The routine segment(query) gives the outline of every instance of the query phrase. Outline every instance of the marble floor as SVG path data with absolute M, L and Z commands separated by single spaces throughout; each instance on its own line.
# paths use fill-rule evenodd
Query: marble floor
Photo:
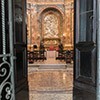
M 35 61 L 34 63 L 30 63 L 29 66 L 30 66 L 36 65 L 34 66 L 38 65 L 69 65 L 70 67 L 70 64 L 69 63 L 65 64 L 67 63 L 63 60 L 57 60 L 54 58 L 46 58 L 48 59 L 43 61 L 41 60 Z M 71 64 L 73 64 L 73 61 L 71 61 Z
M 57 68 L 57 67 L 53 69 L 53 65 L 52 64 L 52 68 L 40 68 L 40 66 L 36 67 L 32 67 L 32 66 L 28 68 L 28 74 L 29 90 L 30 92 L 29 97 L 30 99 L 28 100 L 72 100 L 73 83 L 73 66 L 72 64 L 68 64 L 71 66 L 66 65 L 68 66 L 64 68 L 63 69 L 61 65 L 61 68 Z
M 63 61 L 56 60 L 53 58 L 51 58 L 43 62 L 41 61 L 36 62 L 33 64 L 29 64 L 28 69 L 28 83 L 29 89 L 28 94 L 28 98 L 26 98 L 26 96 L 20 96 L 26 93 L 26 95 L 27 95 L 26 90 L 24 90 L 17 95 L 17 99 L 15 100 L 19 100 L 20 97 L 20 100 L 73 100 L 72 94 L 73 88 L 73 64 L 67 64 Z

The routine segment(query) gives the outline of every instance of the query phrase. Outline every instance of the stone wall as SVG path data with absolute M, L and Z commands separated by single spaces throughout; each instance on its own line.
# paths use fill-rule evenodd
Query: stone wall
M 27 28 L 28 44 L 31 45 L 35 44 L 39 45 L 41 40 L 43 40 L 43 39 L 45 35 L 46 32 L 48 35 L 49 36 L 49 33 L 52 31 L 51 35 L 52 34 L 57 34 L 58 37 L 56 38 L 60 38 L 60 39 L 64 45 L 65 48 L 69 49 L 69 47 L 73 47 L 73 18 L 74 14 L 73 5 L 73 0 L 27 0 Z M 50 21 L 50 17 L 53 17 L 52 22 L 53 23 L 49 22 L 49 21 Z M 45 21 L 44 21 L 47 17 L 48 19 L 48 22 Z M 48 29 L 50 27 L 52 28 L 52 25 L 54 28 L 55 29 Z M 53 37 L 55 35 L 52 35 L 52 36 L 53 40 L 55 37 Z M 58 23 L 55 26 L 53 26 L 56 23 Z M 57 20 L 55 22 L 53 20 L 55 20 L 53 19 Z M 46 30 L 44 30 L 45 28 Z M 46 31 L 47 29 L 48 31 Z M 49 38 L 51 37 L 47 37 Z M 58 27 L 57 25 L 58 24 Z

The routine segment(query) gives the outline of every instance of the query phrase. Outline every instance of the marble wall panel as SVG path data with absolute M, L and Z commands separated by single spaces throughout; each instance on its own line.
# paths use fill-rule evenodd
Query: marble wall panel
M 30 3 L 30 6 L 27 6 L 28 17 L 27 15 L 28 24 L 27 26 L 28 26 L 27 30 L 28 34 L 27 32 L 28 36 L 28 43 L 31 44 L 37 43 L 39 45 L 41 37 L 40 33 L 41 34 L 42 33 L 41 30 L 45 30 L 46 28 L 46 26 L 45 27 L 45 29 L 42 29 L 41 23 L 43 23 L 39 20 L 41 20 L 41 14 L 43 10 L 43 9 L 51 7 L 58 9 L 61 13 L 63 17 L 63 21 L 62 19 L 63 25 L 60 26 L 64 28 L 60 29 L 61 33 L 60 31 L 61 37 L 62 35 L 61 40 L 63 41 L 64 45 L 65 46 L 69 46 L 67 45 L 73 46 L 73 35 L 74 37 L 73 31 L 73 27 L 74 23 L 73 19 L 74 13 L 73 4 L 73 0 L 27 0 L 27 4 L 29 5 Z M 55 23 L 49 24 L 49 22 L 46 24 L 45 25 L 48 25 L 48 24 L 51 25 L 51 29 L 53 27 L 55 28 L 52 30 L 50 31 L 54 31 L 54 33 L 58 34 L 56 33 L 60 33 L 57 31 L 57 26 L 59 25 L 55 25 L 53 24 L 58 24 L 58 22 L 57 21 L 53 22 Z M 57 18 L 53 16 L 52 20 L 50 21 L 54 20 L 57 20 Z M 49 18 L 50 18 L 51 15 L 46 18 L 45 19 L 45 23 L 46 23 L 46 19 Z M 45 34 L 49 32 L 48 31 L 44 31 Z M 50 2 L 48 3 L 51 5 L 47 5 L 46 2 Z M 59 4 L 59 2 L 63 2 L 63 4 Z M 46 3 L 41 4 L 41 2 L 45 2 Z M 55 1 L 55 5 L 54 3 Z

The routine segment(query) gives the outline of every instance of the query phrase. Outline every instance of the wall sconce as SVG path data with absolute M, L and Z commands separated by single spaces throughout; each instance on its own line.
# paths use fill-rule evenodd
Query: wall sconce
M 63 37 L 66 37 L 66 34 L 64 32 Z
M 62 40 L 64 43 L 66 36 L 65 32 L 62 36 Z
M 37 35 L 37 40 L 40 39 L 40 34 Z
M 40 34 L 38 34 L 37 37 L 40 38 Z

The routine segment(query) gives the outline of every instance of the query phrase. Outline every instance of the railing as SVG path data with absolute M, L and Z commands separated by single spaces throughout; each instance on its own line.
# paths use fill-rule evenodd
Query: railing
M 0 34 L 2 34 L 2 41 L 3 48 L 0 48 L 2 52 L 2 54 L 0 54 L 0 100 L 15 100 L 14 84 L 14 71 L 13 66 L 14 68 L 13 59 L 14 61 L 13 50 L 13 34 L 12 29 L 13 31 L 12 26 L 12 0 L 7 0 L 9 1 L 3 0 L 1 0 L 1 4 L 0 2 L 1 6 L 0 5 L 1 9 L 0 7 L 1 11 L 1 15 L 2 19 L 1 18 L 2 22 L 2 33 L 1 32 Z M 7 38 L 6 34 L 8 34 L 6 31 L 5 23 L 6 24 L 7 24 L 5 19 L 5 15 L 7 15 L 9 19 L 9 38 L 8 36 L 9 40 L 8 38 L 9 42 L 9 45 L 6 45 L 7 40 L 6 36 Z M 8 15 L 6 14 L 5 9 L 6 6 L 8 6 Z M 6 47 L 9 47 L 9 53 L 7 53 L 7 51 Z M 9 3 L 6 5 L 5 5 L 6 3 L 5 2 Z

